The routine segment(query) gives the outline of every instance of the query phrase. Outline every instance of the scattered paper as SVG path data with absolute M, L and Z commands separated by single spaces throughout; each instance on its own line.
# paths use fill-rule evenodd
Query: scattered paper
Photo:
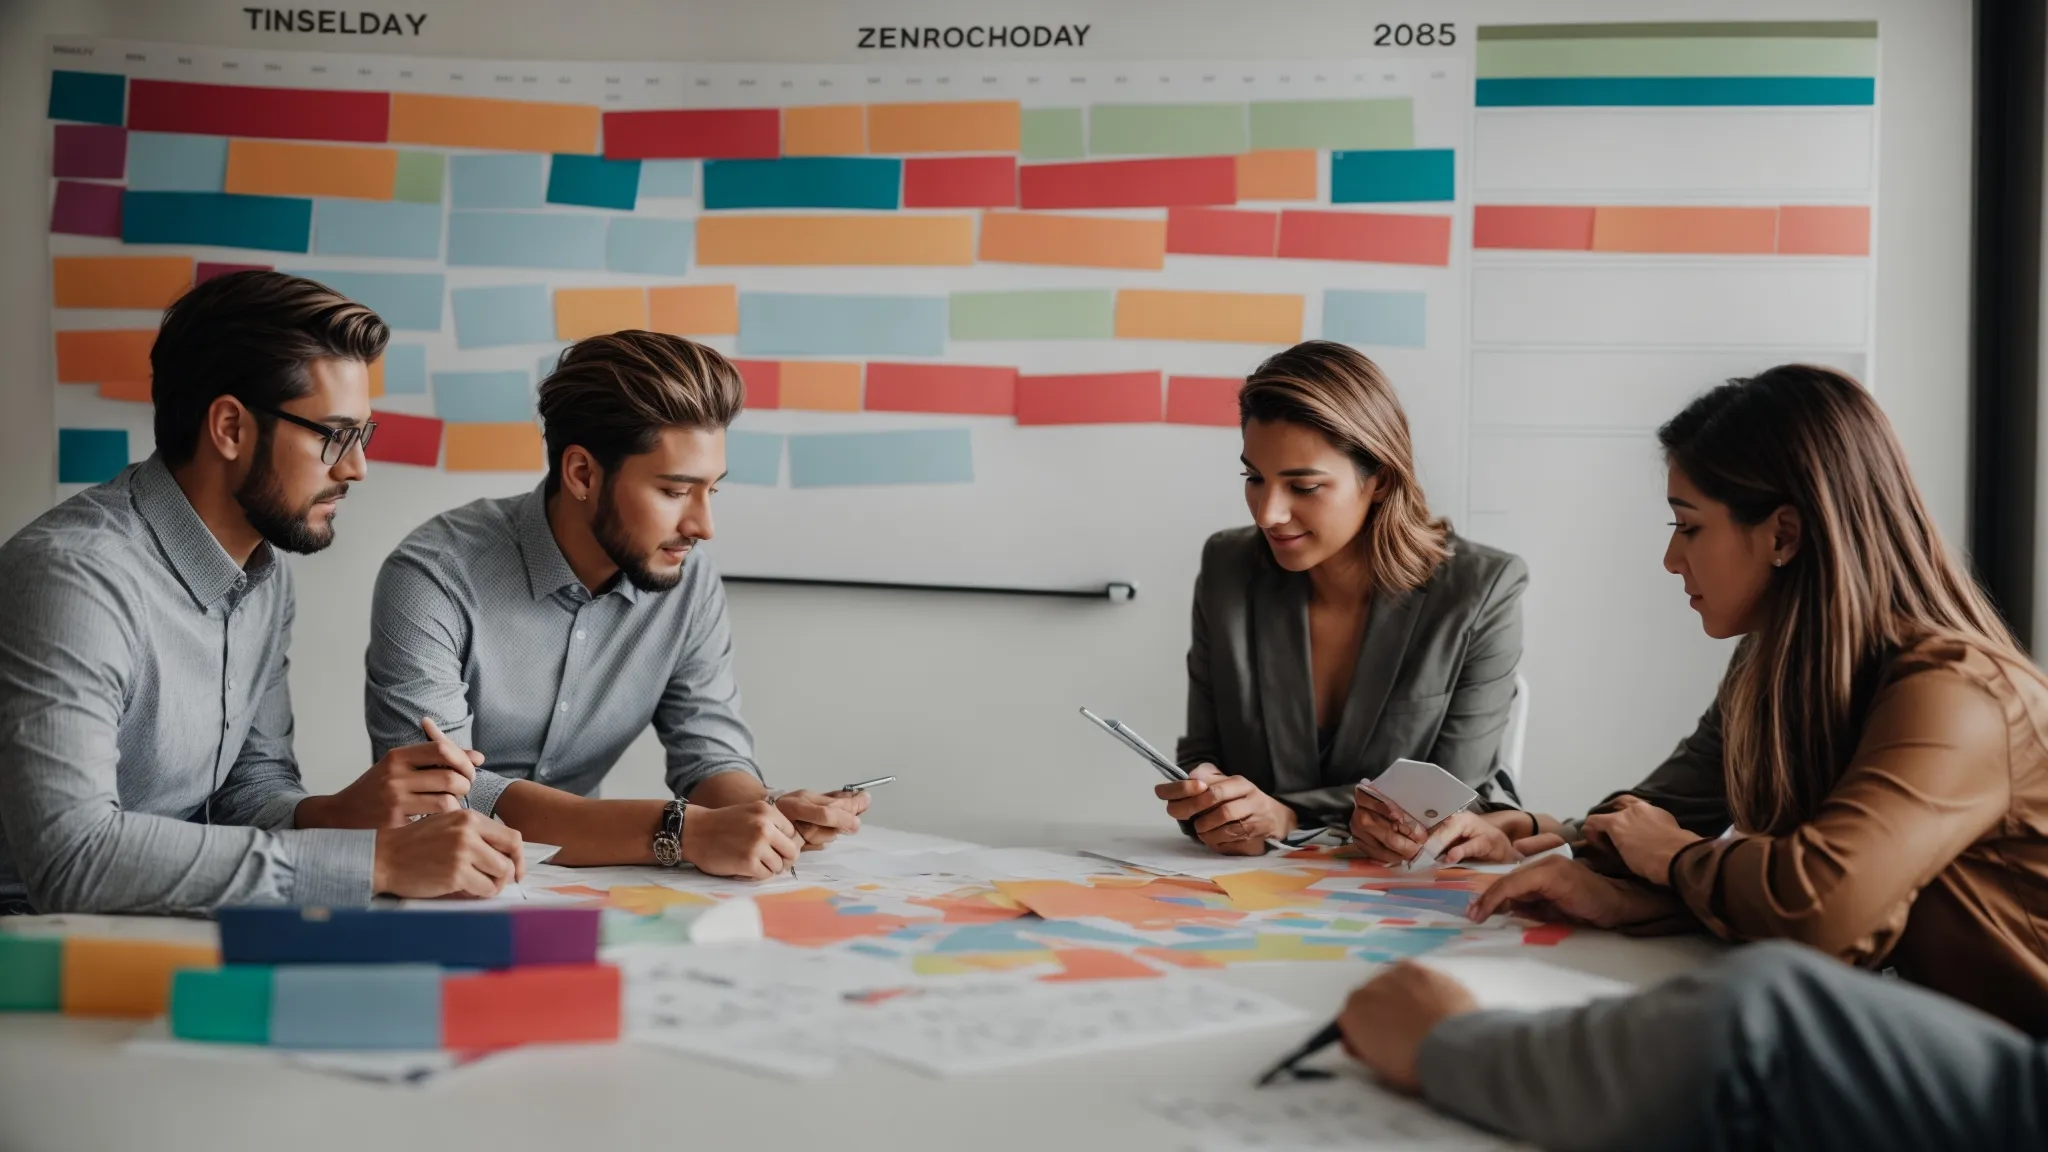
M 1454 978 L 1471 991 L 1481 1008 L 1532 1011 L 1578 1006 L 1598 999 L 1628 995 L 1636 991 L 1630 984 L 1514 954 L 1469 953 L 1454 955 L 1430 955 L 1417 962 Z
M 1284 1084 L 1266 1089 L 1243 1088 L 1220 1094 L 1159 1096 L 1148 1102 L 1152 1111 L 1189 1132 L 1187 1147 L 1204 1152 L 1315 1152 L 1326 1149 L 1449 1152 L 1490 1152 L 1519 1146 L 1435 1111 L 1423 1103 L 1394 1094 L 1349 1071 L 1329 1082 Z

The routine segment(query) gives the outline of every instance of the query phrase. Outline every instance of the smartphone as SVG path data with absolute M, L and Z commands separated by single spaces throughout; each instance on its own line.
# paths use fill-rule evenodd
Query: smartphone
M 1167 780 L 1180 781 L 1189 779 L 1188 773 L 1155 749 L 1133 730 L 1119 721 L 1100 717 L 1087 708 L 1082 706 L 1080 713 L 1091 722 L 1110 734 L 1139 756 L 1147 761 Z
M 850 793 L 862 792 L 893 782 L 896 778 L 890 775 L 842 786 L 838 791 Z
M 1356 789 L 1395 805 L 1426 828 L 1433 828 L 1451 815 L 1464 810 L 1479 797 L 1475 791 L 1435 764 L 1409 759 L 1398 759 L 1375 779 L 1358 781 Z

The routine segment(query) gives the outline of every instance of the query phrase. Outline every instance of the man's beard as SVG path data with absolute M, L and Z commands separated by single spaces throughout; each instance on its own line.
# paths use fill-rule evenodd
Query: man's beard
M 664 592 L 676 586 L 682 578 L 683 566 L 679 565 L 673 572 L 659 573 L 648 567 L 653 554 L 636 555 L 619 518 L 608 480 L 600 486 L 597 514 L 593 527 L 593 533 L 599 545 L 629 583 L 641 592 Z M 663 547 L 695 546 L 696 540 L 689 538 L 680 538 L 666 543 Z
M 287 506 L 281 482 L 272 464 L 272 430 L 266 428 L 261 434 L 250 472 L 233 495 L 252 526 L 272 547 L 296 554 L 315 554 L 333 543 L 334 531 L 330 517 L 316 525 L 307 518 L 316 503 L 346 495 L 348 484 L 338 484 L 316 494 L 295 511 Z

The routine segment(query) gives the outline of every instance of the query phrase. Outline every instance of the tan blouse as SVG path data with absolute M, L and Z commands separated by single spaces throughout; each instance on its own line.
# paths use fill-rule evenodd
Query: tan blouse
M 1673 812 L 1684 826 L 1707 838 L 1682 850 L 1671 864 L 1671 887 L 1705 927 L 1727 940 L 1797 940 L 1866 968 L 1894 967 L 1901 976 L 2001 1017 L 2037 1036 L 2048 1035 L 2048 687 L 2032 669 L 1963 640 L 1936 638 L 1918 642 L 1895 658 L 1878 690 L 1850 765 L 1813 818 L 1788 834 L 1718 837 L 1729 821 L 1718 718 L 1714 712 L 1635 793 Z

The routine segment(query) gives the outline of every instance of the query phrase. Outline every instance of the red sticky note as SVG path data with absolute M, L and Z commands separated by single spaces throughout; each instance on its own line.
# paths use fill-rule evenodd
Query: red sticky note
M 1159 371 L 1098 374 L 1019 376 L 1016 382 L 1016 418 L 1019 425 L 1138 423 L 1159 423 L 1163 415 L 1163 396 Z
M 1015 386 L 1018 374 L 1015 368 L 927 364 L 870 363 L 867 368 L 864 408 L 868 410 L 986 415 L 1012 415 L 1015 409 Z
M 1014 207 L 1018 204 L 1017 167 L 1014 156 L 975 156 L 971 157 L 922 158 L 905 159 L 903 168 L 902 203 L 904 208 Z
M 744 404 L 746 408 L 773 409 L 780 407 L 781 364 L 775 361 L 745 360 L 736 359 L 731 362 L 741 375 L 744 387 Z
M 1592 248 L 1596 209 L 1591 206 L 1541 206 L 1481 205 L 1474 208 L 1474 248 L 1538 250 L 1588 250 Z
M 1169 208 L 1167 218 L 1166 251 L 1171 254 L 1182 254 L 1271 257 L 1276 253 L 1278 213 L 1197 207 Z
M 189 133 L 207 135 L 384 143 L 388 136 L 391 96 L 384 92 L 256 87 L 135 79 L 130 82 L 128 127 L 133 130 Z
M 1522 941 L 1524 945 L 1543 946 L 1553 946 L 1571 934 L 1573 930 L 1572 926 L 1560 923 L 1550 923 L 1527 929 L 1523 933 Z
M 372 418 L 378 425 L 365 451 L 369 461 L 433 467 L 439 462 L 444 422 L 437 418 L 390 412 L 373 411 Z
M 442 1047 L 458 1051 L 479 1051 L 536 1043 L 567 1043 L 617 1040 L 620 1033 L 622 986 L 618 968 L 599 964 L 547 964 L 444 977 L 442 984 Z
M 58 124 L 54 129 L 53 176 L 120 180 L 125 173 L 126 129 L 118 126 L 87 124 Z
M 771 109 L 621 111 L 603 114 L 604 156 L 613 159 L 702 158 L 773 158 L 780 155 L 780 110 Z
M 1019 169 L 1020 205 L 1025 209 L 1109 208 L 1234 204 L 1237 192 L 1237 164 L 1235 156 L 1123 160 L 1026 165 Z
M 1447 216 L 1416 214 L 1288 210 L 1281 213 L 1278 247 L 1279 257 L 1419 265 L 1448 266 L 1450 253 L 1451 219 Z
M 121 234 L 123 188 L 118 185 L 59 180 L 52 211 L 50 230 L 57 233 L 119 238 Z
M 1173 376 L 1168 379 L 1165 419 L 1167 423 L 1237 427 L 1241 424 L 1238 397 L 1244 381 L 1237 377 L 1211 377 Z

